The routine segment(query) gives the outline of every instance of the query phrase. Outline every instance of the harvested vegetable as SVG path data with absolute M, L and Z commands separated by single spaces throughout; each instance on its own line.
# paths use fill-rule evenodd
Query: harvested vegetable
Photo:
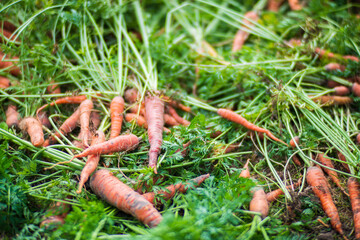
M 353 177 L 350 177 L 348 180 L 348 184 L 347 182 L 349 192 L 351 205 L 353 213 L 354 222 L 355 236 L 356 239 L 360 239 L 360 185 L 359 180 Z
M 239 29 L 241 30 L 238 30 L 235 36 L 232 47 L 232 52 L 236 52 L 242 49 L 242 47 L 248 38 L 250 34 L 249 32 Z M 254 11 L 249 11 L 251 12 L 247 12 L 244 16 L 243 24 L 245 28 L 248 28 L 254 25 L 253 22 L 257 21 L 259 17 L 258 18 L 258 14 Z M 247 20 L 250 19 L 251 21 Z
M 44 136 L 42 128 L 42 124 L 36 119 L 32 117 L 27 117 L 23 119 L 22 119 L 19 125 L 20 129 L 25 132 L 27 132 L 30 137 L 31 141 L 32 144 L 36 147 L 40 147 L 43 145 L 44 141 Z
M 122 116 L 124 109 L 124 104 L 125 104 L 124 100 L 121 96 L 117 96 L 111 101 L 110 108 L 110 116 L 111 122 L 110 139 L 114 138 L 120 135 L 121 130 L 122 126 L 123 114 Z
M 253 197 L 250 203 L 249 210 L 251 211 L 260 213 L 262 218 L 263 218 L 267 217 L 269 210 L 269 204 L 267 200 L 267 196 L 264 191 L 261 187 L 257 187 L 252 190 L 253 196 Z
M 90 130 L 90 115 L 93 108 L 93 103 L 91 100 L 87 99 L 82 102 L 79 107 L 80 115 L 79 119 L 80 125 L 80 132 L 79 137 L 85 146 L 88 147 Z
M 280 197 L 280 196 L 284 194 L 283 190 L 280 188 L 266 194 L 267 198 L 267 201 L 270 202 L 274 201 Z M 287 190 L 292 190 L 296 188 L 301 185 L 302 179 L 300 178 L 297 182 L 291 185 L 287 186 L 286 187 Z
M 250 160 L 249 158 L 244 166 L 244 170 L 242 170 L 239 176 L 240 177 L 246 178 L 250 178 L 250 173 L 248 165 Z
M 1 89 L 5 89 L 9 87 L 10 87 L 10 80 L 8 78 L 1 76 L 0 77 L 0 87 Z
M 319 97 L 313 98 L 312 100 L 319 103 L 327 106 L 338 105 L 344 105 L 352 103 L 353 101 L 350 97 L 336 96 L 321 96 Z
M 190 122 L 178 115 L 176 111 L 173 107 L 169 106 L 166 106 L 166 108 L 169 113 L 176 121 L 182 125 L 186 126 L 190 125 Z
M 17 107 L 14 105 L 9 105 L 6 111 L 6 123 L 9 127 L 13 127 L 12 126 L 18 127 L 20 119 L 20 115 L 17 111 Z

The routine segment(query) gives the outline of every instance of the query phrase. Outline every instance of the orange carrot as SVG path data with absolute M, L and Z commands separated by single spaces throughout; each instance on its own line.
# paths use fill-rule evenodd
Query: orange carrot
M 337 70 L 342 72 L 345 71 L 346 67 L 345 66 L 338 63 L 330 63 L 324 66 L 325 70 L 329 71 L 333 71 Z
M 158 96 L 154 95 L 154 96 L 149 95 L 145 97 L 145 102 L 146 120 L 148 127 L 148 137 L 150 146 L 149 155 L 149 167 L 153 168 L 155 173 L 157 173 L 156 164 L 157 166 L 157 159 L 161 149 L 162 141 L 162 136 L 164 125 L 164 103 Z
M 332 199 L 330 191 L 328 185 L 328 183 L 321 169 L 317 167 L 309 167 L 307 173 L 306 178 L 307 182 L 311 187 L 316 196 L 320 199 L 321 205 L 326 215 L 330 218 L 330 222 L 332 226 L 339 234 L 344 235 L 341 224 L 339 216 L 338 211 Z
M 338 105 L 344 105 L 352 103 L 353 101 L 350 97 L 336 96 L 322 96 L 314 98 L 311 99 L 315 102 L 318 102 L 327 106 Z M 310 95 L 309 97 L 311 97 Z
M 302 10 L 303 7 L 302 6 L 299 2 L 299 0 L 288 0 L 289 5 L 291 9 L 291 10 L 296 11 Z
M 347 163 L 345 162 L 347 162 L 345 157 L 342 153 L 338 151 L 337 153 L 339 160 L 344 161 L 342 162 L 341 163 L 344 168 L 345 168 L 348 173 L 350 173 L 350 169 Z
M 332 170 L 330 170 L 335 168 L 334 167 L 331 160 L 330 159 L 325 157 L 324 154 L 318 154 L 318 158 L 317 158 L 321 164 L 322 163 L 325 166 L 331 168 L 331 169 L 329 169 L 324 167 L 323 166 L 323 170 L 329 175 L 332 180 L 345 194 L 345 195 L 349 195 L 348 194 L 345 190 L 341 185 L 340 180 L 336 171 Z
M 79 104 L 85 100 L 87 99 L 85 95 L 81 95 L 77 96 L 72 96 L 61 98 L 58 99 L 53 102 L 44 105 L 38 109 L 37 109 L 36 114 L 38 117 L 39 112 L 40 112 L 44 109 L 49 106 L 52 106 L 62 104 Z
M 240 177 L 246 178 L 250 178 L 250 173 L 248 165 L 250 160 L 249 158 L 244 166 L 244 168 L 241 172 L 239 176 Z
M 44 141 L 44 135 L 42 129 L 42 124 L 36 119 L 32 117 L 26 117 L 20 122 L 19 126 L 21 130 L 27 132 L 30 137 L 31 141 L 31 143 L 36 147 L 40 147 L 43 145 Z
M 138 220 L 152 228 L 157 226 L 162 220 L 161 214 L 154 208 L 152 204 L 145 199 L 145 198 L 123 183 L 110 172 L 104 169 L 98 171 L 91 177 L 90 182 L 90 186 L 93 192 L 111 205 L 116 207 L 126 213 L 130 214 L 138 219 Z
M 268 0 L 267 10 L 269 11 L 278 12 L 280 7 L 283 2 L 283 0 Z
M 131 113 L 127 113 L 129 114 L 125 114 L 125 120 L 128 122 L 130 122 L 134 121 L 138 124 L 137 125 L 142 127 L 147 128 L 147 124 L 145 118 L 139 115 L 139 117 L 137 114 Z
M 172 99 L 167 96 L 162 96 L 162 99 L 168 104 L 185 112 L 191 112 L 191 108 L 183 105 L 183 104 L 180 103 Z
M 15 39 L 16 39 L 16 35 L 12 36 L 12 32 L 9 31 L 5 29 L 0 29 L 1 35 L 2 35 L 0 39 L 0 42 L 4 42 L 6 41 L 2 38 L 4 37 L 10 40 L 15 41 Z M 16 40 L 16 42 L 18 42 L 18 40 Z
M 51 124 L 46 113 L 47 112 L 40 112 L 38 116 L 38 120 L 39 120 L 41 124 L 48 128 L 51 128 Z
M 10 80 L 8 78 L 1 76 L 0 77 L 0 87 L 1 89 L 5 89 L 9 87 L 10 87 Z
M 168 113 L 179 123 L 182 125 L 186 126 L 190 125 L 190 122 L 186 120 L 179 116 L 174 108 L 168 105 L 167 108 Z
M 19 125 L 20 115 L 17 111 L 17 107 L 13 105 L 9 105 L 6 111 L 6 124 L 10 127 L 14 126 L 17 127 Z
M 129 89 L 125 91 L 124 96 L 125 100 L 129 103 L 131 103 L 131 104 L 136 102 L 138 98 L 138 90 L 134 88 L 130 88 L 132 89 Z
M 238 114 L 230 110 L 226 109 L 218 109 L 217 113 L 222 117 L 236 123 L 240 124 L 250 130 L 267 134 L 269 137 L 275 141 L 277 141 L 287 145 L 286 143 L 279 139 L 274 136 L 269 130 L 261 128 L 251 123 L 244 118 Z
M 346 56 L 343 56 L 343 59 L 351 60 L 357 62 L 359 62 L 359 58 L 355 56 L 348 55 L 344 55 Z
M 120 96 L 116 96 L 112 101 L 110 105 L 110 114 L 111 122 L 110 139 L 117 137 L 119 135 L 120 135 L 122 124 L 123 119 L 124 103 L 125 105 L 124 99 Z
M 89 129 L 90 121 L 90 115 L 93 108 L 93 103 L 91 100 L 87 99 L 82 102 L 79 107 L 80 115 L 80 116 L 79 120 L 81 129 L 80 132 L 79 137 L 85 146 L 88 147 L 89 141 L 88 143 L 89 139 L 90 127 Z
M 299 159 L 295 154 L 292 158 L 292 161 L 298 166 L 302 166 L 302 165 Z
M 270 202 L 274 201 L 280 197 L 280 196 L 284 194 L 283 190 L 280 187 L 279 189 L 272 191 L 266 194 L 267 198 L 267 201 Z M 287 190 L 295 189 L 296 188 L 300 185 L 302 181 L 301 178 L 298 180 L 299 181 L 295 183 L 286 187 Z
M 171 115 L 164 113 L 164 123 L 169 126 L 176 126 L 180 124 L 171 116 Z
M 269 204 L 267 200 L 267 197 L 264 191 L 261 187 L 257 187 L 252 190 L 253 196 L 253 197 L 250 203 L 249 210 L 251 211 L 260 213 L 262 218 L 264 218 L 268 215 L 269 209 Z
M 98 163 L 100 159 L 100 155 L 89 155 L 86 163 L 84 167 L 81 172 L 79 185 L 77 190 L 76 193 L 80 194 L 82 190 L 83 186 L 93 172 L 94 172 L 98 165 Z M 91 146 L 93 146 L 97 144 L 105 142 L 105 134 L 101 131 L 97 131 L 95 136 L 92 141 Z
M 360 97 L 360 84 L 358 83 L 354 83 L 352 87 L 352 92 L 355 96 Z
M 173 198 L 177 192 L 184 193 L 186 193 L 188 189 L 193 187 L 197 187 L 210 176 L 209 174 L 205 174 L 193 179 L 188 182 L 184 183 L 180 183 L 166 187 L 166 190 L 161 190 L 155 193 L 156 192 L 150 192 L 142 195 L 144 198 L 152 204 L 154 204 L 158 202 L 161 202 L 161 198 L 165 200 L 166 201 L 167 201 Z M 156 195 L 161 196 L 159 199 Z
M 300 139 L 299 136 L 295 136 L 295 137 L 291 139 L 289 145 L 293 148 L 297 147 L 295 146 L 300 144 L 299 143 Z
M 350 177 L 348 180 L 348 187 L 353 214 L 354 221 L 355 239 L 360 239 L 360 185 L 358 179 L 354 178 L 355 177 Z
M 145 117 L 145 107 L 144 103 L 138 103 L 140 104 L 135 104 L 134 106 L 129 109 L 131 113 L 135 114 L 139 114 L 138 113 L 142 116 Z M 140 111 L 139 109 L 140 107 Z
M 0 28 L 5 29 L 10 32 L 14 32 L 17 28 L 15 25 L 10 22 L 5 20 L 6 21 L 1 21 L 0 24 Z
M 50 94 L 59 94 L 61 93 L 61 89 L 60 89 L 59 85 L 58 85 L 53 81 L 55 80 L 51 80 L 50 83 L 50 84 L 47 88 L 47 92 Z
M 48 227 L 53 226 L 56 228 L 59 226 L 63 225 L 65 223 L 64 218 L 60 216 L 54 215 L 55 216 L 50 216 L 45 219 L 40 223 L 40 227 L 50 228 Z
M 19 76 L 21 74 L 21 70 L 20 69 L 16 64 L 17 63 L 19 58 L 17 57 L 9 57 L 8 53 L 5 58 L 5 54 L 3 54 L 0 50 L 0 69 L 2 69 L 6 68 L 11 74 L 15 76 Z
M 245 42 L 248 38 L 250 34 L 250 33 L 246 31 L 239 29 L 241 30 L 238 30 L 234 38 L 233 44 L 232 47 L 232 52 L 236 52 L 240 50 L 241 50 Z M 252 11 L 248 12 L 244 15 L 244 17 L 243 24 L 245 28 L 249 28 L 249 27 L 254 25 L 253 23 L 248 20 L 249 19 L 253 21 L 257 21 L 259 17 L 258 16 L 256 12 Z
M 335 88 L 334 86 L 335 94 L 335 95 L 339 96 L 343 96 L 351 94 L 350 93 L 350 91 L 348 87 L 344 86 L 336 86 Z
M 90 117 L 90 121 L 92 129 L 94 130 L 98 129 L 99 125 L 100 127 L 101 121 L 101 117 L 99 113 L 94 111 L 92 113 L 91 111 Z

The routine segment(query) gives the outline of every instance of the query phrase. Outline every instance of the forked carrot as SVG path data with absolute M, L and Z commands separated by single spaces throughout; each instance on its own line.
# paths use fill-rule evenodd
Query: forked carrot
M 230 110 L 226 109 L 218 109 L 217 111 L 218 115 L 233 122 L 240 124 L 246 128 L 250 130 L 267 134 L 269 137 L 275 141 L 280 142 L 286 145 L 287 145 L 285 142 L 275 137 L 269 130 L 261 128 L 251 123 L 244 118 L 240 115 Z
M 209 174 L 205 174 L 193 179 L 188 182 L 184 183 L 180 183 L 166 187 L 166 190 L 161 190 L 155 193 L 156 192 L 151 192 L 143 194 L 142 196 L 148 201 L 152 204 L 156 203 L 161 202 L 161 198 L 167 201 L 174 197 L 177 192 L 184 193 L 186 193 L 188 189 L 190 189 L 193 187 L 197 187 L 210 176 Z M 156 197 L 159 196 L 161 197 Z
M 190 122 L 178 115 L 175 109 L 172 107 L 168 105 L 167 107 L 166 105 L 166 108 L 168 112 L 176 121 L 182 125 L 186 126 L 190 125 Z
M 250 173 L 248 165 L 250 160 L 249 158 L 244 166 L 244 170 L 242 170 L 239 176 L 240 177 L 246 178 L 250 178 Z
M 93 172 L 95 171 L 98 165 L 98 163 L 100 159 L 100 155 L 96 155 L 89 155 L 86 163 L 83 169 L 82 170 L 80 177 L 79 185 L 78 186 L 78 190 L 75 192 L 79 194 L 80 194 L 85 183 Z M 93 146 L 97 144 L 105 142 L 105 134 L 101 131 L 97 131 L 95 136 L 92 141 L 91 146 Z
M 23 131 L 27 132 L 30 137 L 31 141 L 32 144 L 36 147 L 40 147 L 43 145 L 44 141 L 44 136 L 41 123 L 36 119 L 32 117 L 27 117 L 23 119 L 22 119 L 19 125 L 20 129 Z
M 354 178 L 355 177 L 350 177 L 348 180 L 348 184 L 347 182 L 349 192 L 351 205 L 352 207 L 354 223 L 355 237 L 355 239 L 360 239 L 360 185 L 358 179 Z
M 307 182 L 311 187 L 316 196 L 320 199 L 321 205 L 323 209 L 326 214 L 330 219 L 331 226 L 340 234 L 344 237 L 344 234 L 337 209 L 333 201 L 328 185 L 327 181 L 321 169 L 317 167 L 310 167 L 307 172 L 306 177 Z
M 260 213 L 262 218 L 264 218 L 268 215 L 269 209 L 269 202 L 267 201 L 267 197 L 262 187 L 257 187 L 252 190 L 253 196 L 253 197 L 250 203 L 249 210 L 251 211 Z
M 154 208 L 152 204 L 145 199 L 145 198 L 123 183 L 110 172 L 104 169 L 96 171 L 90 180 L 90 186 L 93 192 L 111 205 L 116 207 L 122 211 L 126 213 L 130 214 L 138 219 L 138 220 L 152 228 L 157 226 L 162 220 L 161 214 Z
M 267 201 L 270 202 L 274 201 L 280 197 L 280 196 L 284 194 L 283 190 L 280 188 L 275 190 L 274 190 L 266 194 L 267 197 Z M 286 187 L 287 190 L 295 189 L 296 188 L 301 184 L 302 180 L 301 177 L 297 182 L 291 185 L 287 186 Z
M 17 127 L 18 127 L 20 119 L 20 115 L 17 111 L 17 107 L 13 105 L 9 105 L 6 111 L 6 124 L 10 127 L 14 126 Z
M 121 130 L 122 126 L 124 106 L 125 103 L 123 98 L 121 96 L 117 96 L 111 101 L 110 108 L 110 116 L 111 122 L 110 139 L 114 138 L 120 135 Z
M 234 38 L 233 44 L 232 47 L 232 51 L 233 53 L 238 51 L 241 50 L 245 42 L 248 38 L 250 34 L 250 33 L 246 31 L 239 29 L 241 30 L 238 30 Z M 249 11 L 251 12 L 247 12 L 244 16 L 243 25 L 245 28 L 249 28 L 249 26 L 253 26 L 254 24 L 247 19 L 249 19 L 253 21 L 257 21 L 259 17 L 255 11 Z
M 323 155 L 325 154 L 318 154 L 318 158 L 316 159 L 320 160 L 318 161 L 327 167 L 331 168 L 331 169 L 323 167 L 323 169 L 330 177 L 335 184 L 343 191 L 345 195 L 349 196 L 349 195 L 341 185 L 340 180 L 336 171 L 332 170 L 330 170 L 335 168 L 334 167 L 331 160 L 328 158 Z
M 156 164 L 157 166 L 157 159 L 161 149 L 164 124 L 164 102 L 156 95 L 153 96 L 149 95 L 145 97 L 145 102 L 146 120 L 148 127 L 148 137 L 150 145 L 149 156 L 149 167 L 153 168 L 155 173 L 157 173 Z

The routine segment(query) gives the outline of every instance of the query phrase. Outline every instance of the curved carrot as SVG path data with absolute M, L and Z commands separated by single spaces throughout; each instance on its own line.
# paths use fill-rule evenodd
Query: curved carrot
M 284 194 L 283 190 L 280 188 L 278 189 L 277 189 L 266 194 L 267 200 L 269 202 L 271 202 L 277 199 L 282 195 Z M 301 177 L 297 182 L 291 185 L 287 186 L 286 187 L 287 190 L 295 189 L 296 188 L 301 184 L 302 180 Z
M 182 125 L 186 126 L 190 125 L 190 122 L 186 120 L 177 114 L 176 110 L 172 107 L 168 105 L 167 108 L 167 110 L 172 117 L 179 123 Z
M 111 101 L 110 108 L 110 116 L 111 122 L 110 139 L 114 138 L 120 135 L 121 130 L 122 126 L 124 106 L 125 103 L 123 98 L 121 96 L 117 96 Z
M 79 137 L 82 141 L 85 146 L 88 147 L 89 139 L 90 127 L 89 129 L 90 123 L 90 115 L 93 108 L 93 103 L 91 100 L 87 99 L 82 102 L 79 107 L 80 115 L 79 121 L 80 123 L 80 132 Z
M 251 211 L 260 213 L 262 218 L 264 218 L 268 215 L 269 209 L 269 203 L 268 203 L 266 195 L 264 191 L 261 187 L 257 187 L 252 190 L 253 193 L 253 197 L 250 203 L 249 210 Z
M 20 115 L 17 111 L 17 107 L 13 105 L 9 105 L 6 111 L 6 124 L 10 127 L 15 126 L 16 128 L 19 124 L 20 119 Z
M 249 158 L 244 166 L 244 170 L 242 170 L 239 176 L 240 177 L 246 178 L 250 178 L 250 173 L 248 165 L 250 160 Z
M 93 172 L 94 172 L 98 165 L 98 163 L 100 159 L 100 155 L 89 155 L 86 163 L 81 173 L 80 178 L 78 189 L 76 192 L 76 193 L 80 194 L 82 190 L 83 186 Z M 92 141 L 91 146 L 93 146 L 97 144 L 105 142 L 105 134 L 101 131 L 97 131 L 95 136 Z
M 149 156 L 149 166 L 154 169 L 154 172 L 157 173 L 156 165 L 158 156 L 160 152 L 162 143 L 162 137 L 164 125 L 164 102 L 157 96 L 145 96 L 145 102 L 146 120 L 148 127 L 148 137 L 150 145 Z
M 287 145 L 286 143 L 279 139 L 274 136 L 269 130 L 261 128 L 251 123 L 244 118 L 240 115 L 230 110 L 226 109 L 218 109 L 217 112 L 220 116 L 233 122 L 240 124 L 250 130 L 267 134 L 269 137 L 275 141 L 283 143 L 283 144 Z
M 326 215 L 330 218 L 330 222 L 332 226 L 339 234 L 344 235 L 337 208 L 336 207 L 332 199 L 330 191 L 328 185 L 328 183 L 321 169 L 317 167 L 309 167 L 307 173 L 306 178 L 307 182 L 311 187 L 316 196 L 320 199 L 321 205 Z
M 161 190 L 156 193 L 155 192 L 151 192 L 143 194 L 142 196 L 148 201 L 152 204 L 154 204 L 161 201 L 161 199 L 156 197 L 156 195 L 160 195 L 159 196 L 166 201 L 169 200 L 175 196 L 176 192 L 185 193 L 186 193 L 188 189 L 193 187 L 197 187 L 211 175 L 209 174 L 205 174 L 193 179 L 188 182 L 184 183 L 180 183 L 166 187 L 166 190 Z
M 360 239 L 360 185 L 358 179 L 354 178 L 355 177 L 350 177 L 348 180 L 348 187 L 353 214 L 354 221 L 355 239 Z
M 36 119 L 32 117 L 26 117 L 21 121 L 19 125 L 20 129 L 27 132 L 31 139 L 31 143 L 36 147 L 40 147 L 43 145 L 44 141 L 44 136 L 41 123 Z
M 171 115 L 164 113 L 164 123 L 169 126 L 176 126 L 180 124 L 171 116 Z
M 145 199 L 145 198 L 123 183 L 110 172 L 104 169 L 98 171 L 91 177 L 90 182 L 90 186 L 92 190 L 95 194 L 100 196 L 104 200 L 113 206 L 114 206 L 126 213 L 130 214 L 138 219 L 138 220 L 152 228 L 157 226 L 162 220 L 161 214 L 154 208 L 152 204 Z
M 234 38 L 233 44 L 232 47 L 232 52 L 235 52 L 241 50 L 245 42 L 248 38 L 250 34 L 250 33 L 246 31 L 239 29 L 241 30 L 238 30 Z M 251 12 L 247 12 L 244 16 L 245 17 L 252 20 L 253 21 L 257 21 L 259 17 L 255 11 L 249 11 Z M 247 28 L 250 26 L 253 26 L 254 24 L 248 20 L 244 18 L 243 23 L 244 27 Z

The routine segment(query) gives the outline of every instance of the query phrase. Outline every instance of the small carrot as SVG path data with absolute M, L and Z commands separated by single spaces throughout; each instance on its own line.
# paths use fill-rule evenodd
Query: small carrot
M 350 173 L 350 169 L 347 163 L 345 162 L 347 162 L 345 157 L 342 153 L 338 151 L 337 153 L 339 160 L 344 161 L 342 162 L 341 163 L 344 168 L 345 168 L 348 173 Z
M 86 163 L 84 167 L 81 172 L 79 185 L 77 190 L 76 193 L 80 194 L 85 183 L 93 172 L 94 172 L 98 165 L 99 159 L 100 161 L 100 155 L 89 155 Z M 91 146 L 93 146 L 97 144 L 105 142 L 105 134 L 101 131 L 97 131 L 95 136 L 92 141 Z
M 241 50 L 245 42 L 248 38 L 250 34 L 250 33 L 246 31 L 239 29 L 241 30 L 238 30 L 234 38 L 233 44 L 232 47 L 232 51 L 233 53 L 238 51 Z M 245 28 L 249 28 L 249 27 L 254 25 L 253 23 L 248 20 L 249 19 L 253 21 L 257 21 L 259 17 L 255 11 L 249 11 L 251 12 L 247 12 L 244 16 L 243 24 Z
M 298 157 L 296 156 L 298 155 L 294 155 L 292 158 L 292 161 L 298 166 L 302 166 L 302 165 Z
M 65 224 L 65 221 L 63 217 L 61 216 L 53 215 L 55 216 L 50 216 L 45 219 L 40 223 L 40 227 L 43 228 L 41 227 L 50 228 L 48 227 L 52 226 L 56 228 L 61 225 Z
M 350 177 L 348 180 L 348 184 L 347 182 L 350 198 L 350 200 L 352 208 L 354 221 L 355 239 L 360 239 L 360 185 L 358 179 L 354 178 L 355 177 Z
M 335 88 L 334 86 L 335 95 L 339 96 L 343 96 L 351 94 L 350 93 L 350 91 L 348 87 L 344 86 L 336 86 Z
M 46 113 L 47 112 L 40 112 L 38 116 L 38 119 L 42 125 L 48 128 L 51 128 L 51 124 Z
M 317 167 L 310 167 L 307 172 L 306 177 L 307 182 L 311 187 L 316 196 L 320 199 L 321 205 L 326 215 L 330 218 L 330 222 L 333 228 L 340 234 L 344 236 L 339 216 L 338 211 L 332 199 L 330 191 L 328 185 L 328 183 L 321 169 Z
M 21 73 L 21 71 L 19 67 L 17 66 L 16 65 L 18 61 L 19 58 L 17 57 L 9 57 L 9 56 L 4 54 L 0 51 L 0 69 L 2 69 L 6 68 L 8 72 L 15 76 L 19 76 Z
M 90 116 L 90 120 L 91 128 L 94 130 L 98 129 L 99 125 L 100 127 L 101 121 L 101 117 L 99 113 L 95 111 L 94 111 L 92 112 L 91 112 Z
M 17 28 L 14 24 L 10 22 L 5 20 L 6 21 L 1 21 L 0 24 L 0 28 L 6 29 L 6 30 L 10 32 L 14 32 Z
M 223 154 L 230 153 L 235 151 L 239 148 L 239 144 L 231 144 L 229 145 L 223 145 L 214 149 L 213 151 L 215 155 L 219 154 Z
M 299 2 L 299 0 L 288 0 L 289 5 L 291 9 L 291 10 L 296 11 L 302 10 L 303 7 L 302 6 Z
M 267 197 L 262 187 L 257 187 L 252 190 L 253 196 L 253 197 L 250 203 L 249 210 L 251 211 L 260 213 L 262 218 L 264 218 L 268 215 L 269 209 L 269 204 L 267 200 Z
M 40 147 L 43 145 L 44 141 L 44 136 L 41 123 L 36 119 L 32 117 L 27 117 L 20 121 L 20 123 L 19 126 L 21 130 L 27 132 L 30 137 L 31 141 L 32 144 L 36 147 Z
M 6 111 L 6 124 L 10 127 L 14 126 L 17 127 L 18 127 L 20 119 L 20 115 L 17 111 L 17 107 L 13 105 L 9 105 Z
M 329 71 L 333 71 L 337 70 L 342 72 L 345 71 L 346 67 L 345 66 L 338 63 L 330 63 L 324 66 L 325 70 Z
M 297 144 L 298 146 L 300 141 L 300 140 L 299 136 L 296 136 L 290 140 L 289 145 L 293 148 L 295 148 Z
M 124 94 L 124 97 L 127 102 L 131 104 L 136 102 L 138 99 L 138 90 L 134 88 L 133 88 L 126 90 Z
M 185 112 L 191 112 L 191 108 L 184 105 L 174 100 L 167 96 L 162 96 L 162 99 L 168 104 L 175 108 L 179 109 Z
M 352 86 L 352 92 L 355 96 L 360 97 L 360 84 L 355 82 Z
M 137 124 L 137 125 L 142 127 L 147 128 L 147 124 L 145 118 L 142 116 L 132 113 L 127 113 L 129 114 L 125 114 L 125 119 L 128 123 L 129 122 L 135 121 Z
M 0 77 L 0 87 L 1 89 L 5 89 L 9 87 L 10 87 L 10 80 L 8 78 L 1 76 Z
M 144 117 L 145 117 L 145 105 L 142 103 L 138 103 L 140 104 L 135 104 L 134 106 L 129 109 L 131 113 L 135 114 L 139 114 Z M 140 111 L 139 109 L 140 107 Z
M 336 96 L 321 96 L 319 97 L 313 98 L 311 99 L 315 102 L 319 102 L 319 103 L 327 106 L 336 105 L 344 105 L 352 103 L 353 101 L 350 97 Z M 311 97 L 310 95 L 309 97 Z
M 130 214 L 138 219 L 138 220 L 152 228 L 157 226 L 162 220 L 161 214 L 154 208 L 152 204 L 145 199 L 145 198 L 123 183 L 110 172 L 104 169 L 96 171 L 90 180 L 90 186 L 93 192 L 111 205 L 116 207 L 122 211 L 126 213 Z
M 52 81 L 51 79 L 50 84 L 47 88 L 47 92 L 50 94 L 60 94 L 61 92 L 61 90 L 58 84 L 55 83 L 53 79 Z
M 157 166 L 157 159 L 161 149 L 164 124 L 164 103 L 158 96 L 154 95 L 154 96 L 149 95 L 145 97 L 145 102 L 146 120 L 148 127 L 148 137 L 150 145 L 149 156 L 149 166 L 154 169 L 154 172 L 157 173 L 156 164 Z
M 244 166 L 244 168 L 241 172 L 239 176 L 240 177 L 246 178 L 250 178 L 250 173 L 248 165 L 250 160 L 249 158 Z
M 166 108 L 168 112 L 176 121 L 182 125 L 186 126 L 190 125 L 190 122 L 186 120 L 179 116 L 174 108 L 168 105 Z
M 12 37 L 12 32 L 9 31 L 5 29 L 0 29 L 0 32 L 2 36 L 1 35 L 0 42 L 7 42 L 2 38 L 5 37 L 7 39 L 18 42 L 18 40 L 16 40 L 16 35 L 13 35 Z
M 275 141 L 280 142 L 286 145 L 288 145 L 286 143 L 279 139 L 274 136 L 269 130 L 261 128 L 251 123 L 244 118 L 238 114 L 230 110 L 226 109 L 218 109 L 217 113 L 222 117 L 236 123 L 240 124 L 246 128 L 250 130 L 267 134 L 269 137 Z
M 79 107 L 80 115 L 79 121 L 80 123 L 80 132 L 79 137 L 85 146 L 88 147 L 89 139 L 90 127 L 89 129 L 90 123 L 90 115 L 93 108 L 93 102 L 89 99 L 87 99 L 82 102 Z
M 125 103 L 123 98 L 121 96 L 117 96 L 111 101 L 110 108 L 110 116 L 111 122 L 110 139 L 114 138 L 120 135 L 121 130 L 122 126 L 124 106 Z
M 164 113 L 164 123 L 169 126 L 176 126 L 180 124 L 171 116 L 171 115 Z
M 166 187 L 166 190 L 161 190 L 155 193 L 156 192 L 151 192 L 143 194 L 142 196 L 148 201 L 152 204 L 154 204 L 158 202 L 161 202 L 161 198 L 165 200 L 166 201 L 167 201 L 173 198 L 177 192 L 184 193 L 186 193 L 188 189 L 193 187 L 197 187 L 210 176 L 209 174 L 205 174 L 193 179 L 188 182 L 184 183 L 180 183 Z M 159 199 L 156 195 L 161 196 Z
M 330 159 L 325 157 L 324 154 L 318 154 L 318 158 L 317 158 L 321 164 L 322 163 L 325 166 L 331 168 L 332 169 L 329 169 L 324 167 L 323 168 L 323 169 L 330 177 L 335 184 L 348 196 L 348 194 L 345 190 L 341 185 L 340 180 L 336 171 L 332 170 L 330 170 L 335 168 L 334 167 L 331 160 Z
M 359 62 L 359 58 L 355 56 L 348 55 L 344 55 L 346 56 L 343 56 L 343 59 L 351 60 L 357 62 Z
M 278 189 L 277 189 L 266 194 L 267 198 L 267 201 L 270 202 L 274 201 L 280 197 L 280 196 L 284 194 L 283 190 L 280 188 Z M 302 180 L 301 177 L 298 181 L 298 182 L 295 183 L 286 187 L 287 190 L 295 189 L 296 188 L 301 184 Z
M 340 86 L 342 85 L 340 84 L 339 83 L 332 80 L 328 80 L 327 83 L 327 87 L 332 88 L 334 88 Z

